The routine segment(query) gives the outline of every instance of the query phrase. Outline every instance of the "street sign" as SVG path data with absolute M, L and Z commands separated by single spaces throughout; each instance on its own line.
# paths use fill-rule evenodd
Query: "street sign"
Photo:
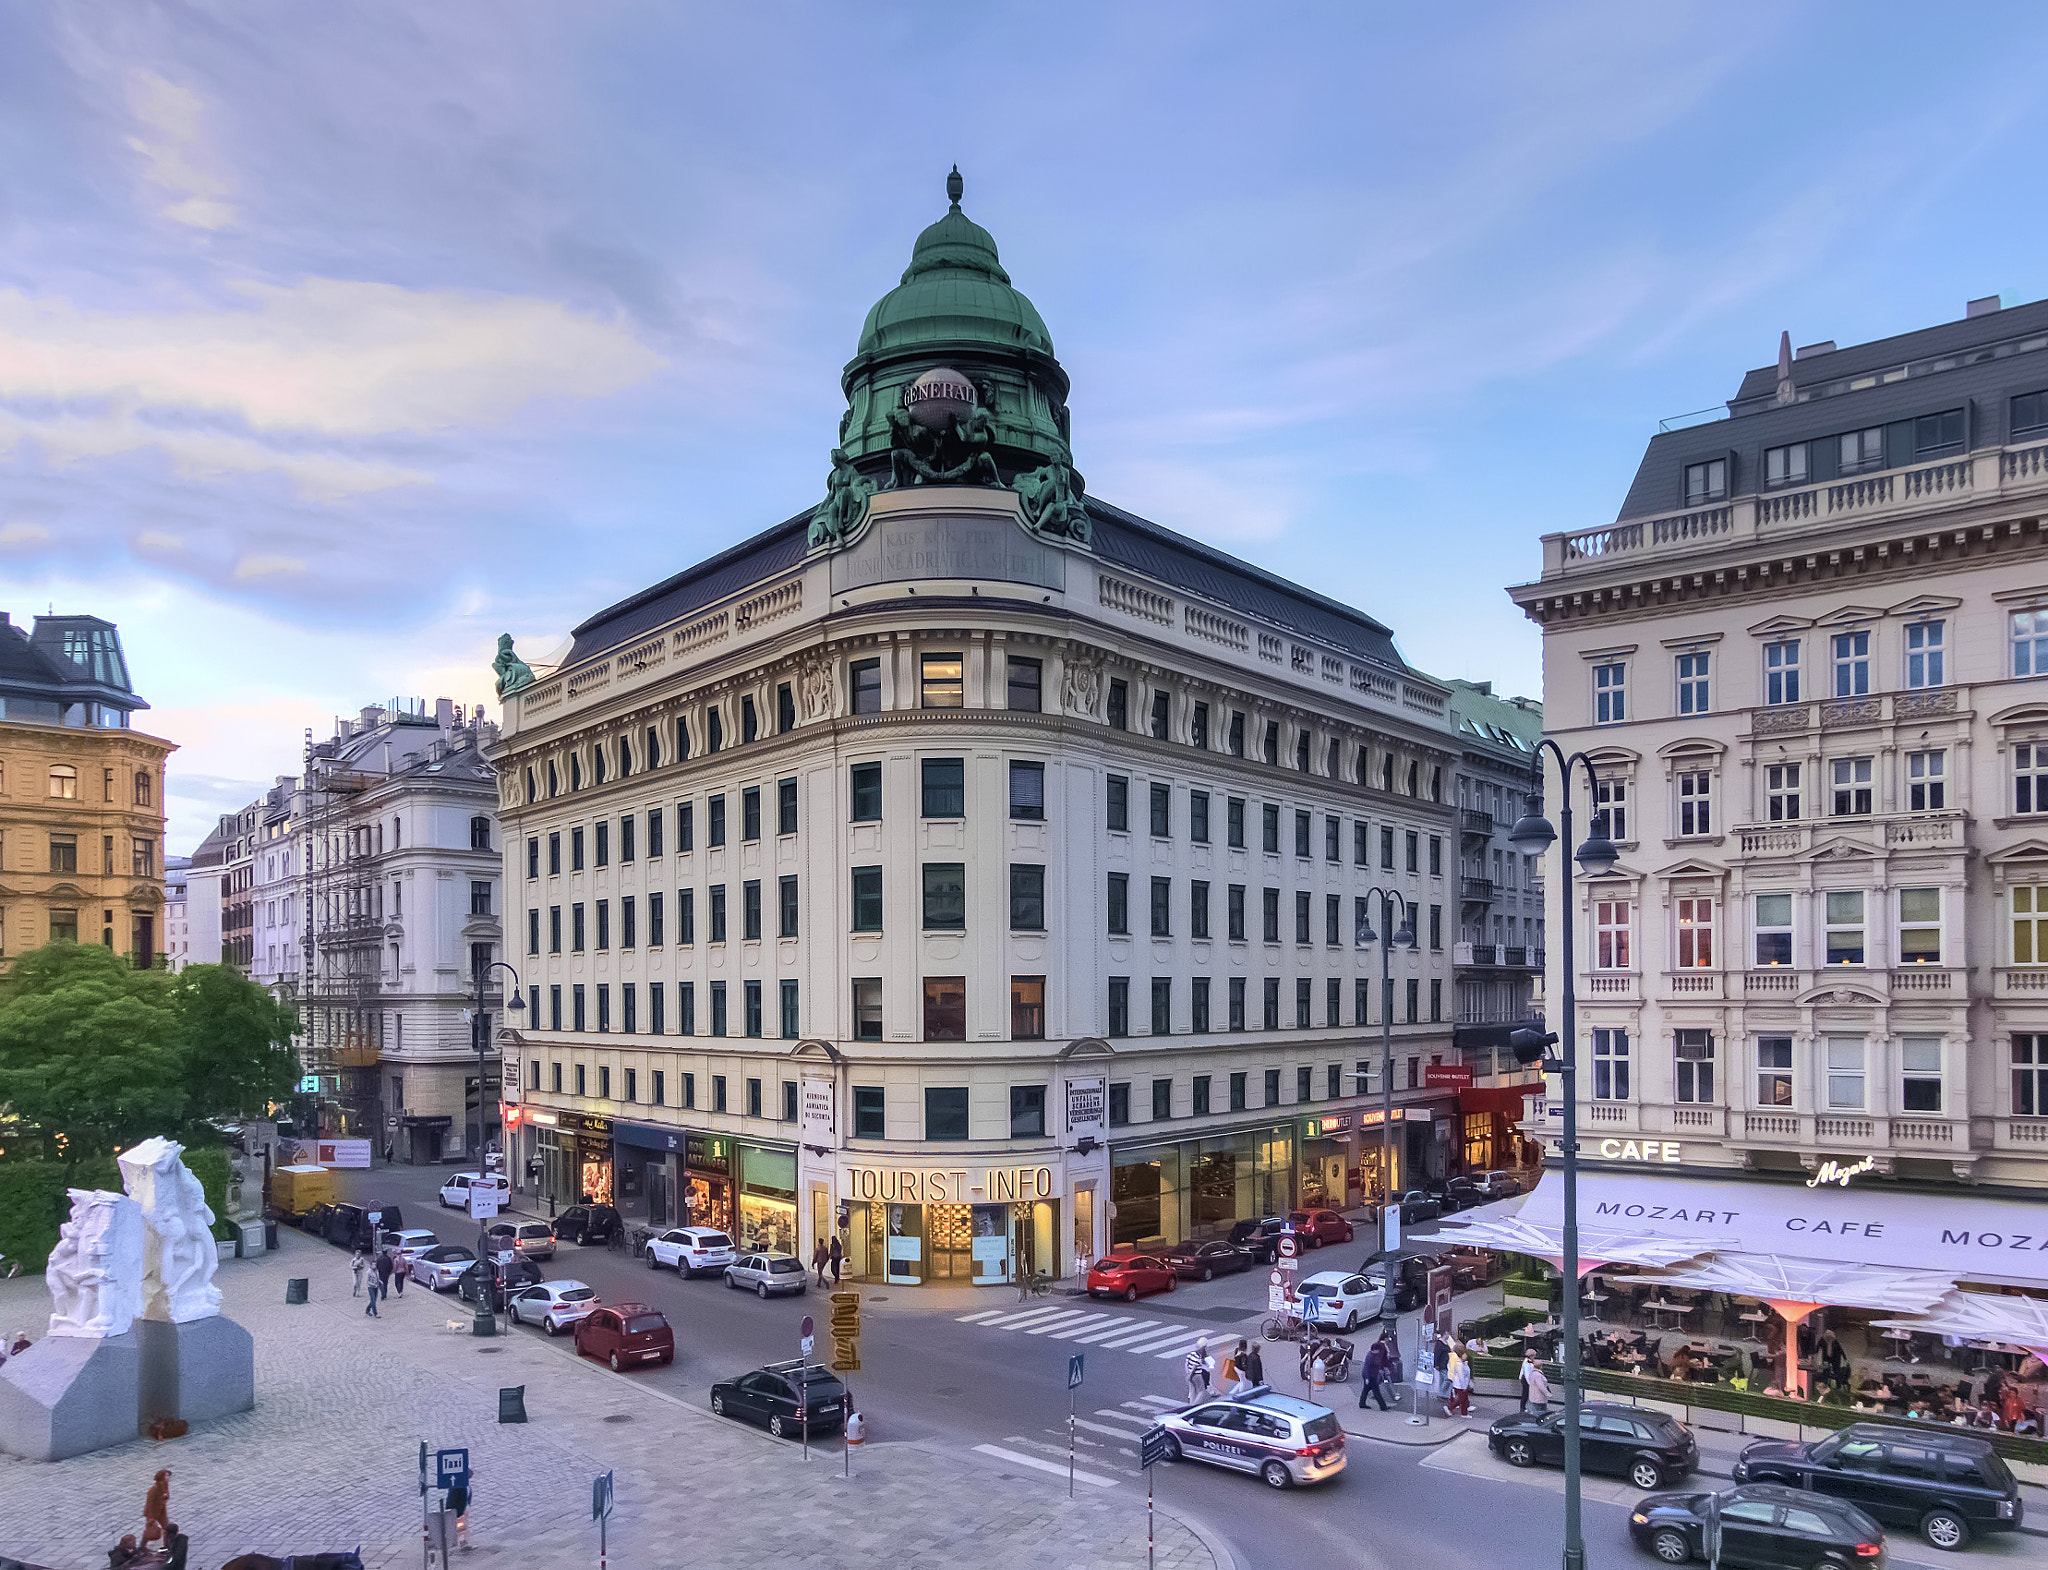
M 1168 1436 L 1164 1428 L 1154 1427 L 1142 1435 L 1140 1452 L 1141 1468 L 1149 1468 L 1166 1457 Z
M 495 1183 L 475 1183 L 468 1188 L 470 1219 L 483 1220 L 495 1218 L 499 1213 L 499 1191 Z
M 840 1291 L 831 1294 L 832 1309 L 830 1331 L 835 1344 L 831 1367 L 834 1372 L 843 1373 L 859 1371 L 860 1295 L 857 1291 Z
M 1300 1267 L 1300 1261 L 1292 1257 L 1283 1257 L 1277 1262 L 1280 1270 L 1291 1273 L 1298 1272 Z
M 1298 1251 L 1296 1240 L 1291 1234 L 1283 1234 L 1278 1243 L 1278 1252 L 1281 1258 L 1292 1259 L 1297 1257 Z
M 316 1074 L 302 1076 L 298 1085 L 299 1092 L 303 1094 L 318 1094 L 320 1087 L 320 1077 Z
M 605 1520 L 612 1511 L 614 1499 L 613 1482 L 613 1473 L 609 1471 L 594 1478 L 592 1496 L 592 1520 Z
M 465 1448 L 436 1450 L 434 1461 L 434 1486 L 444 1490 L 456 1487 L 467 1487 L 469 1474 L 469 1451 Z
M 1069 1357 L 1068 1386 L 1070 1391 L 1080 1388 L 1083 1384 L 1084 1366 L 1084 1355 L 1077 1353 Z
M 1390 1203 L 1383 1206 L 1383 1251 L 1389 1255 L 1397 1254 L 1401 1245 L 1401 1211 L 1398 1203 Z
M 1288 1302 L 1287 1288 L 1280 1282 L 1279 1273 L 1275 1271 L 1273 1282 L 1269 1284 L 1268 1301 L 1269 1312 L 1284 1312 Z

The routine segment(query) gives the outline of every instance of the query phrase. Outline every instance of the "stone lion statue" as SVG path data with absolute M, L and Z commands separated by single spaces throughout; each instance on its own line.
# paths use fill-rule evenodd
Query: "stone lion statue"
M 145 1141 L 118 1156 L 125 1187 L 139 1205 L 146 1228 L 143 1317 L 182 1324 L 218 1314 L 222 1295 L 213 1282 L 219 1255 L 211 1230 L 216 1218 L 205 1200 L 202 1185 L 182 1161 L 180 1144 L 160 1137 Z
M 53 1336 L 92 1338 L 125 1335 L 143 1310 L 144 1224 L 141 1209 L 132 1198 L 110 1191 L 70 1189 L 71 1217 L 61 1225 L 59 1243 L 49 1256 L 45 1279 L 54 1303 L 48 1331 Z

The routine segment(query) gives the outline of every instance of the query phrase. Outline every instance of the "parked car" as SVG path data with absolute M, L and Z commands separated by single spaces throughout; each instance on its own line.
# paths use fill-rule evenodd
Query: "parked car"
M 297 1217 L 296 1224 L 310 1235 L 322 1238 L 326 1237 L 329 1217 L 334 1208 L 333 1203 L 316 1203 Z
M 778 1438 L 795 1437 L 808 1425 L 811 1432 L 828 1431 L 844 1423 L 847 1395 L 839 1379 L 824 1367 L 799 1361 L 774 1364 L 711 1386 L 711 1409 L 715 1414 L 760 1424 Z
M 1692 1472 L 1698 1465 L 1698 1444 L 1687 1426 L 1658 1411 L 1613 1402 L 1589 1401 L 1581 1405 L 1580 1428 L 1581 1466 L 1585 1472 L 1623 1476 L 1640 1489 L 1655 1490 Z M 1563 1414 L 1540 1415 L 1523 1411 L 1495 1419 L 1488 1430 L 1488 1444 L 1493 1453 L 1516 1467 L 1563 1464 Z
M 1334 1210 L 1319 1208 L 1291 1212 L 1286 1220 L 1292 1225 L 1299 1248 L 1316 1248 L 1328 1243 L 1350 1243 L 1355 1233 L 1350 1222 Z
M 1239 1272 L 1252 1267 L 1255 1258 L 1247 1248 L 1226 1241 L 1213 1240 L 1204 1242 L 1188 1241 L 1162 1252 L 1161 1257 L 1183 1279 L 1209 1281 L 1217 1275 Z
M 559 1240 L 587 1246 L 606 1243 L 623 1229 L 623 1222 L 616 1209 L 606 1205 L 579 1205 L 567 1208 L 555 1221 L 554 1232 Z
M 1394 1287 L 1391 1305 L 1398 1314 L 1420 1307 L 1427 1298 L 1427 1278 L 1430 1261 L 1427 1256 L 1407 1256 L 1393 1262 Z M 1361 1271 L 1370 1286 L 1385 1295 L 1390 1263 L 1384 1259 L 1367 1263 Z
M 722 1271 L 737 1260 L 737 1253 L 728 1234 L 715 1229 L 700 1227 L 678 1227 L 650 1239 L 645 1254 L 650 1269 L 671 1268 L 686 1278 L 702 1272 Z
M 550 1337 L 557 1335 L 600 1307 L 596 1291 L 584 1282 L 564 1279 L 536 1284 L 512 1295 L 508 1309 L 514 1321 L 540 1325 Z
M 490 1227 L 486 1234 L 494 1251 L 508 1248 L 518 1256 L 529 1258 L 553 1258 L 557 1250 L 556 1233 L 546 1221 L 532 1222 L 501 1222 Z
M 490 1260 L 477 1261 L 459 1274 L 455 1283 L 457 1294 L 461 1300 L 502 1312 L 506 1307 L 510 1296 L 521 1289 L 537 1284 L 544 1279 L 540 1268 L 529 1260 L 515 1258 L 511 1263 L 502 1265 Z
M 329 1208 L 326 1215 L 324 1236 L 331 1244 L 348 1249 L 369 1248 L 374 1245 L 378 1230 L 363 1207 L 345 1203 L 338 1203 Z
M 1278 1242 L 1286 1223 L 1284 1217 L 1269 1216 L 1252 1220 L 1241 1220 L 1234 1224 L 1228 1236 L 1230 1242 L 1247 1249 L 1257 1263 L 1270 1265 L 1278 1258 Z
M 1721 1535 L 1720 1564 L 1731 1567 L 1766 1567 L 1772 1570 L 1831 1570 L 1838 1566 L 1869 1566 L 1881 1570 L 1886 1560 L 1882 1529 L 1870 1515 L 1845 1501 L 1775 1484 L 1748 1484 L 1714 1494 L 1656 1494 L 1641 1501 L 1630 1516 L 1630 1533 L 1635 1543 L 1668 1565 L 1706 1558 L 1705 1535 L 1710 1501 L 1717 1501 Z
M 1166 1453 L 1169 1460 L 1190 1459 L 1257 1475 L 1274 1489 L 1324 1480 L 1343 1470 L 1346 1463 L 1344 1432 L 1334 1411 L 1259 1387 L 1238 1398 L 1200 1403 L 1185 1410 L 1164 1412 L 1157 1422 L 1166 1432 Z
M 455 1244 L 438 1244 L 414 1257 L 411 1272 L 412 1281 L 436 1292 L 441 1292 L 456 1284 L 459 1277 L 476 1263 L 477 1256 L 471 1248 Z
M 724 1269 L 728 1287 L 754 1290 L 764 1299 L 779 1293 L 801 1295 L 806 1291 L 808 1279 L 803 1262 L 792 1255 L 777 1251 L 742 1255 Z
M 1426 1191 L 1440 1203 L 1442 1214 L 1451 1215 L 1485 1202 L 1471 1178 L 1458 1176 L 1424 1185 Z
M 1403 1226 L 1438 1219 L 1444 1212 L 1441 1203 L 1433 1196 L 1423 1190 L 1415 1189 L 1396 1196 Z M 1380 1212 L 1375 1208 L 1376 1219 Z
M 437 1245 L 439 1241 L 435 1233 L 424 1229 L 383 1230 L 378 1240 L 380 1249 L 387 1248 L 399 1254 L 414 1258 Z
M 1931 1545 L 1944 1550 L 1960 1549 L 1976 1534 L 2019 1530 L 2025 1513 L 2016 1478 L 1988 1440 L 1979 1435 L 1932 1427 L 1906 1429 L 1879 1423 L 1855 1423 L 1817 1442 L 1757 1441 L 1744 1448 L 1731 1470 L 1736 1482 L 1775 1482 L 1845 1500 L 1883 1523 L 1916 1529 Z
M 1136 1254 L 1112 1254 L 1093 1261 L 1084 1285 L 1089 1297 L 1120 1297 L 1133 1303 L 1143 1294 L 1158 1292 L 1171 1292 L 1177 1287 L 1178 1277 L 1172 1266 L 1157 1256 Z
M 1485 1202 L 1493 1202 L 1523 1192 L 1523 1186 L 1518 1175 L 1510 1171 L 1497 1169 L 1481 1173 L 1472 1180 L 1474 1189 Z
M 470 1204 L 469 1191 L 472 1185 L 489 1183 L 499 1189 L 499 1204 L 501 1209 L 510 1195 L 509 1177 L 501 1173 L 486 1174 L 472 1172 L 455 1174 L 444 1183 L 439 1192 L 440 1203 L 445 1207 L 468 1210 Z
M 578 1354 L 606 1361 L 615 1373 L 629 1366 L 673 1362 L 675 1351 L 674 1334 L 662 1313 L 647 1304 L 628 1303 L 612 1307 L 599 1307 L 574 1324 L 574 1345 Z
M 1316 1300 L 1315 1325 L 1350 1333 L 1361 1323 L 1379 1318 L 1384 1306 L 1384 1291 L 1363 1275 L 1355 1272 L 1325 1271 L 1306 1276 L 1297 1287 L 1297 1295 L 1304 1300 L 1313 1293 Z

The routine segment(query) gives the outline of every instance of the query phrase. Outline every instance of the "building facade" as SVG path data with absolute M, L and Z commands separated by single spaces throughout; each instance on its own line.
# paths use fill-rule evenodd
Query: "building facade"
M 190 963 L 220 963 L 224 960 L 222 926 L 227 897 L 225 864 L 231 837 L 228 830 L 230 815 L 224 815 L 194 850 L 187 870 L 185 894 L 188 954 Z
M 2048 302 L 2004 310 L 1976 301 L 1964 320 L 1849 349 L 1821 343 L 1747 374 L 1722 420 L 1655 436 L 1613 526 L 1545 537 L 1543 576 L 1510 592 L 1545 635 L 1545 717 L 1561 746 L 1590 753 L 1599 774 L 1597 810 L 1621 852 L 1611 874 L 1574 883 L 1582 1140 L 1592 1160 L 1796 1175 L 1831 1161 L 1905 1183 L 2039 1188 L 2048 1174 L 2048 609 Z M 1555 1129 L 1556 1106 L 1537 1101 L 1533 1129 Z M 1549 944 L 1553 998 L 1562 954 Z M 1573 782 L 1581 826 L 1590 805 Z
M 1455 1161 L 1455 1092 L 1427 1081 L 1448 1056 L 1458 848 L 1445 687 L 1406 667 L 1383 623 L 1084 495 L 1067 446 L 1066 381 L 1035 308 L 1009 284 L 989 235 L 953 208 L 919 238 L 903 284 L 874 307 L 843 383 L 849 400 L 826 502 L 584 622 L 563 665 L 507 697 L 498 762 L 511 940 L 529 1007 L 505 1045 L 515 1174 L 553 1198 L 606 1198 L 661 1225 L 687 1217 L 799 1253 L 836 1234 L 857 1277 L 900 1284 L 1006 1281 L 1022 1269 L 1063 1274 L 1113 1247 L 1212 1234 L 1296 1204 L 1355 1204 L 1378 1177 L 1381 1021 L 1394 1019 L 1398 1184 L 1444 1173 Z M 1353 944 L 1369 890 L 1412 902 L 1418 938 L 1381 992 L 1378 955 Z
M 191 931 L 189 908 L 189 879 L 191 858 L 167 854 L 165 861 L 164 949 L 169 968 L 175 972 L 192 963 L 190 947 Z
M 0 973 L 17 954 L 53 941 L 98 942 L 144 967 L 156 964 L 163 944 L 164 764 L 175 745 L 132 728 L 131 715 L 148 707 L 133 689 L 115 624 L 90 616 L 39 616 L 25 632 L 0 612 Z

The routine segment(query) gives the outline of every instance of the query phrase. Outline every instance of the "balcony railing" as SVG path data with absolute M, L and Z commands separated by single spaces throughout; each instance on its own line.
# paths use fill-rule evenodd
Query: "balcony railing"
M 1632 971 L 1594 971 L 1586 974 L 1579 982 L 1576 992 L 1583 997 L 1598 998 L 1609 1001 L 1639 1001 L 1641 994 L 1640 974 Z
M 2002 966 L 1994 968 L 1994 996 L 2002 998 L 2025 998 L 2039 1000 L 2048 999 L 2048 966 Z
M 1666 972 L 1664 976 L 1665 993 L 1669 997 L 1701 1000 L 1722 998 L 1723 992 L 1723 977 L 1720 971 L 1695 969 Z
M 1489 839 L 1494 831 L 1494 820 L 1490 811 L 1482 809 L 1462 808 L 1459 815 L 1461 833 Z
M 1742 989 L 1746 997 L 1774 998 L 1795 996 L 1811 985 L 1811 973 L 1790 967 L 1771 966 L 1747 971 L 1743 976 Z
M 1771 860 L 1802 854 L 1811 848 L 1817 838 L 1845 841 L 1872 850 L 1967 850 L 1969 819 L 1959 812 L 1910 814 L 1826 816 L 1787 822 L 1740 826 L 1733 831 L 1734 848 L 1738 857 Z
M 1461 899 L 1468 903 L 1490 903 L 1495 895 L 1495 885 L 1492 879 L 1485 877 L 1463 876 L 1460 880 Z
M 1460 942 L 1453 945 L 1453 961 L 1455 965 L 1517 969 L 1542 969 L 1546 952 L 1542 948 L 1474 942 Z

